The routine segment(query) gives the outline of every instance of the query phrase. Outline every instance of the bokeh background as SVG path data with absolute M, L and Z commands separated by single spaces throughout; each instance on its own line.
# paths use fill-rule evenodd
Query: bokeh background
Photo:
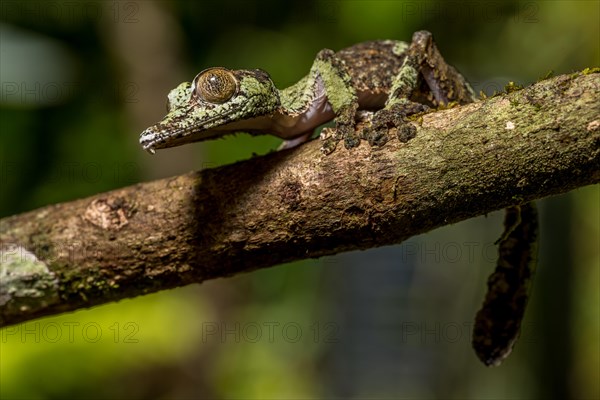
M 500 235 L 502 214 L 498 212 L 433 231 L 399 245 L 290 264 L 14 326 L 0 331 L 0 395 L 1 399 L 144 398 L 288 399 L 355 398 L 468 399 L 599 398 L 600 187 L 593 186 L 539 201 L 542 229 L 539 272 L 522 336 L 510 358 L 499 368 L 484 368 L 469 347 L 472 320 L 481 303 L 495 259 L 494 241 Z M 229 163 L 276 149 L 279 139 L 244 135 L 160 151 L 153 157 L 142 151 L 137 141 L 140 131 L 164 116 L 167 91 L 209 66 L 266 69 L 280 88 L 293 83 L 307 72 L 316 53 L 323 48 L 339 49 L 367 39 L 409 39 L 416 29 L 432 30 L 442 54 L 472 82 L 476 90 L 491 94 L 510 81 L 529 85 L 552 70 L 556 75 L 599 65 L 599 1 L 284 1 L 1 1 L 0 6 L 0 185 L 0 217 L 140 182 Z

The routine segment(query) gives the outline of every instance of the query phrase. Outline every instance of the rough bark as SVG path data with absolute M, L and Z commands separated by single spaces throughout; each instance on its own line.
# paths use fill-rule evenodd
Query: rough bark
M 0 262 L 0 322 L 2 326 L 133 296 L 302 259 L 402 242 L 411 236 L 511 205 L 561 193 L 600 181 L 600 74 L 586 73 L 560 76 L 537 83 L 523 90 L 491 98 L 462 107 L 430 113 L 417 120 L 417 136 L 406 144 L 393 139 L 382 148 L 372 149 L 366 143 L 350 151 L 341 146 L 330 156 L 321 155 L 318 140 L 289 151 L 278 152 L 226 166 L 136 185 L 66 203 L 54 205 L 0 220 L 2 255 Z

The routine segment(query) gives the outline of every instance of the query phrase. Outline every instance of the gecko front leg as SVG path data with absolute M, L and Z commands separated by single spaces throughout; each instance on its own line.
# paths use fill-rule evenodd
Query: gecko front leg
M 343 140 L 347 148 L 356 147 L 360 141 L 354 130 L 355 116 L 359 105 L 356 92 L 351 78 L 342 60 L 331 49 L 324 49 L 318 53 L 307 76 L 294 85 L 281 91 L 281 110 L 283 115 L 290 116 L 302 115 L 300 122 L 295 121 L 295 129 L 300 129 L 305 124 L 308 132 L 301 136 L 308 140 L 312 132 L 320 120 L 325 122 L 333 117 L 335 124 L 335 128 L 324 128 L 320 137 L 323 139 L 322 152 L 328 154 L 335 150 L 338 142 Z M 293 138 L 294 143 L 288 140 L 292 144 L 297 144 L 297 139 Z M 285 142 L 283 147 L 290 147 Z

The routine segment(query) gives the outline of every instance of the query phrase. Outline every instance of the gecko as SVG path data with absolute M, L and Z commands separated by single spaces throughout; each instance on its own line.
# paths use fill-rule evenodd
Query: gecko
M 168 94 L 168 113 L 163 120 L 145 130 L 141 135 L 140 144 L 148 151 L 216 138 L 236 132 L 246 132 L 253 135 L 268 134 L 284 139 L 283 149 L 293 147 L 310 139 L 315 128 L 331 120 L 335 120 L 335 128 L 324 129 L 322 151 L 326 154 L 332 153 L 341 140 L 348 149 L 356 147 L 363 138 L 373 146 L 382 146 L 388 141 L 388 128 L 396 128 L 398 138 L 404 143 L 414 137 L 416 128 L 405 121 L 407 116 L 449 103 L 465 104 L 473 101 L 475 97 L 472 88 L 458 71 L 444 61 L 428 31 L 414 33 L 412 43 L 390 40 L 364 42 L 336 52 L 328 49 L 321 50 L 317 55 L 308 74 L 293 85 L 282 90 L 277 89 L 268 73 L 259 69 L 245 70 L 232 70 L 221 67 L 208 68 L 196 75 L 192 82 L 183 82 Z M 376 110 L 369 128 L 359 133 L 354 132 L 355 119 L 359 110 Z
M 341 141 L 346 149 L 351 150 L 365 141 L 372 147 L 382 147 L 395 136 L 402 143 L 408 143 L 416 134 L 416 128 L 407 117 L 451 104 L 462 105 L 477 101 L 474 91 L 464 77 L 442 57 L 429 31 L 414 32 L 410 43 L 392 40 L 363 42 L 336 52 L 325 48 L 318 53 L 307 75 L 288 88 L 279 90 L 267 72 L 259 69 L 231 69 L 213 66 L 198 73 L 191 82 L 181 83 L 167 95 L 167 115 L 159 122 L 143 131 L 139 139 L 143 149 L 153 154 L 157 150 L 221 137 L 239 132 L 255 135 L 269 134 L 285 140 L 280 149 L 293 148 L 311 139 L 316 128 L 333 119 L 334 126 L 321 130 L 321 151 L 325 156 L 333 153 Z M 510 353 L 519 334 L 526 304 L 530 294 L 536 257 L 537 229 L 537 215 L 532 203 L 507 207 L 504 232 L 499 240 L 499 256 L 496 269 L 488 280 L 488 290 L 481 310 L 477 313 L 472 338 L 473 347 L 479 359 L 487 366 L 499 365 Z M 355 129 L 357 120 L 361 120 L 361 112 L 371 113 L 359 133 Z

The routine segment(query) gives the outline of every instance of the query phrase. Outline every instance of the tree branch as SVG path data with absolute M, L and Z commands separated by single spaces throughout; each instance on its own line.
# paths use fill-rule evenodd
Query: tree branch
M 5 325 L 165 289 L 293 261 L 347 251 L 398 243 L 416 234 L 512 205 L 564 192 L 600 181 L 600 159 L 599 74 L 563 75 L 537 83 L 526 89 L 457 108 L 426 114 L 418 123 L 417 137 L 405 144 L 393 139 L 382 148 L 373 150 L 366 144 L 349 151 L 340 146 L 331 156 L 321 155 L 318 140 L 292 150 L 273 153 L 231 165 L 137 185 L 62 204 L 58 204 L 0 220 L 2 255 L 0 262 L 0 325 Z

